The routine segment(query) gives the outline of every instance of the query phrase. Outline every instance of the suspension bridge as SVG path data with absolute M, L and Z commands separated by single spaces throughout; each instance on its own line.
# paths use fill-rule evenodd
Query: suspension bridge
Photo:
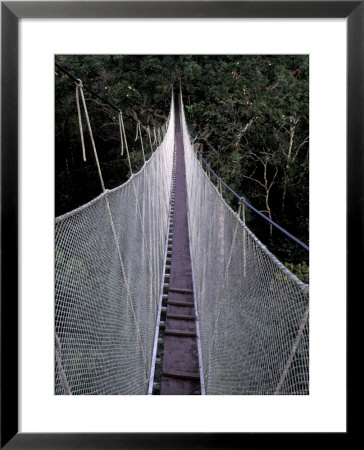
M 56 218 L 55 229 L 55 393 L 61 395 L 161 394 L 168 395 L 304 395 L 309 393 L 309 304 L 308 287 L 286 268 L 259 240 L 245 224 L 245 207 L 255 208 L 239 196 L 239 212 L 234 212 L 222 197 L 221 186 L 231 189 L 220 180 L 220 189 L 211 182 L 211 176 L 217 176 L 193 147 L 186 123 L 181 93 L 174 94 L 163 136 L 149 160 L 145 160 L 142 169 L 121 186 L 110 190 L 105 188 L 84 100 L 82 84 L 76 79 L 79 116 L 83 105 L 100 178 L 102 194 L 85 205 Z M 121 138 L 130 162 L 122 115 L 119 119 Z M 307 250 L 306 246 L 287 232 L 280 229 Z

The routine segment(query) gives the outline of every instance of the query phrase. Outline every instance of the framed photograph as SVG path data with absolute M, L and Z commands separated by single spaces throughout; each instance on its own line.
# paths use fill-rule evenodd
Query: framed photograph
M 59 2 L 1 2 L 1 426 L 1 446 L 5 448 L 165 448 L 259 448 L 280 438 L 280 445 L 292 445 L 299 432 L 302 442 L 331 433 L 338 439 L 347 439 L 347 332 L 346 328 L 347 300 L 358 292 L 363 248 L 363 158 L 362 154 L 363 38 L 364 7 L 362 1 L 165 1 Z M 215 55 L 227 56 L 236 67 L 255 55 L 263 55 L 264 64 L 274 65 L 277 57 L 284 68 L 297 54 L 295 63 L 309 72 L 310 198 L 310 347 L 308 390 L 308 349 L 291 374 L 290 369 L 307 328 L 308 302 L 296 319 L 299 338 L 289 345 L 285 366 L 273 388 L 266 380 L 266 389 L 256 389 L 253 375 L 245 392 L 216 388 L 211 376 L 207 385 L 197 389 L 202 396 L 167 395 L 129 395 L 154 392 L 153 373 L 148 373 L 148 389 L 109 389 L 102 383 L 90 383 L 87 378 L 99 361 L 102 339 L 117 339 L 117 327 L 107 336 L 96 335 L 90 323 L 96 321 L 97 307 L 73 336 L 62 331 L 64 326 L 72 329 L 88 296 L 113 275 L 110 269 L 96 276 L 92 251 L 115 252 L 115 262 L 125 279 L 126 295 L 139 289 L 138 277 L 125 275 L 124 260 L 127 251 L 113 218 L 121 201 L 114 199 L 117 187 L 105 185 L 100 172 L 102 208 L 109 214 L 110 242 L 116 245 L 98 250 L 98 237 L 92 238 L 95 250 L 83 244 L 74 252 L 74 228 L 69 225 L 67 211 L 79 206 L 67 200 L 66 178 L 56 179 L 56 189 L 64 187 L 63 204 L 55 204 L 55 175 L 58 165 L 53 148 L 58 145 L 54 116 L 60 92 L 67 92 L 66 82 L 79 83 L 77 71 L 67 70 L 83 66 L 84 55 L 93 55 L 94 60 L 111 55 L 133 55 L 128 64 L 150 55 L 191 55 L 206 55 L 210 62 L 199 66 L 207 70 Z M 144 145 L 153 149 L 149 126 L 155 124 L 154 144 L 161 146 L 171 132 L 162 120 L 185 127 L 183 109 L 176 109 L 158 121 L 143 121 L 136 113 L 126 134 L 119 110 L 110 120 L 127 148 L 127 132 L 142 144 L 138 165 L 149 169 L 159 156 L 151 150 L 151 159 L 146 162 Z M 274 174 L 274 163 L 265 140 L 265 150 L 244 147 L 261 165 L 262 180 Z M 162 376 L 186 379 L 191 387 L 187 394 L 196 393 L 197 377 L 204 378 L 200 352 L 192 374 L 163 371 Z M 96 94 L 86 85 L 75 90 L 80 119 L 85 118 L 84 135 L 92 132 L 87 116 L 83 93 Z M 143 330 L 131 327 L 134 359 L 145 363 Z M 111 358 L 100 373 L 128 373 L 128 383 L 138 386 L 138 373 L 115 365 Z M 282 264 L 283 276 L 271 275 L 268 288 L 272 293 L 288 281 Z M 127 314 L 138 323 L 132 299 L 124 312 L 109 306 L 107 316 Z M 169 286 L 167 273 L 166 284 L 176 297 L 190 294 L 190 285 Z M 54 347 L 54 295 L 62 313 Z M 61 237 L 54 248 L 54 216 L 58 216 Z M 156 221 L 146 233 L 141 219 L 141 231 L 146 242 L 159 225 Z M 67 295 L 81 298 L 83 303 L 70 310 Z M 264 91 L 271 92 L 280 83 L 286 83 L 283 76 L 277 81 L 271 80 Z M 97 347 L 85 350 L 82 344 L 90 333 Z M 152 365 L 156 364 L 159 334 L 155 331 Z M 218 360 L 222 362 L 228 340 L 221 338 Z M 245 179 L 260 183 L 253 164 Z M 126 199 L 138 198 L 133 178 Z M 92 278 L 92 283 L 81 293 L 80 279 Z M 199 174 L 186 163 L 194 184 Z M 245 258 L 236 262 L 246 277 Z M 298 125 L 293 118 L 282 135 Z M 190 248 L 191 254 L 200 255 L 195 241 Z M 303 88 L 290 88 L 298 100 Z M 209 165 L 195 146 L 201 165 Z M 268 316 L 282 308 L 277 300 Z M 301 133 L 302 147 L 309 142 L 305 132 Z M 176 105 L 182 105 L 175 88 L 173 97 Z M 243 91 L 249 108 L 255 101 Z M 259 75 L 259 64 L 246 65 Z M 240 215 L 245 199 L 240 198 L 237 204 Z M 215 192 L 221 191 L 223 179 L 218 179 Z M 135 212 L 149 208 L 147 199 Z M 240 71 L 232 70 L 232 80 L 237 81 Z M 173 169 L 166 155 L 161 163 Z M 188 222 L 185 227 L 196 230 L 197 224 Z M 100 164 L 94 148 L 95 170 Z M 158 312 L 162 312 L 163 283 Z M 97 91 L 98 103 L 107 96 Z M 62 364 L 76 367 L 75 375 Z M 68 340 L 78 343 L 67 351 Z M 59 163 L 68 171 L 69 160 Z M 73 254 L 64 262 L 70 245 Z M 157 290 L 151 280 L 150 295 Z M 79 366 L 84 380 L 77 379 Z M 191 333 L 189 321 L 184 337 Z M 165 326 L 173 337 L 179 334 Z M 191 181 L 190 192 L 198 191 Z M 171 317 L 180 320 L 180 311 Z M 238 373 L 242 370 L 234 356 Z M 154 186 L 148 185 L 149 198 Z M 152 260 L 159 258 L 158 248 Z M 164 192 L 170 188 L 154 187 Z M 268 201 L 265 213 L 270 216 Z M 304 283 L 298 287 L 306 293 Z M 61 71 L 64 78 L 57 84 Z M 87 222 L 91 228 L 93 215 Z M 233 55 L 245 55 L 245 60 Z

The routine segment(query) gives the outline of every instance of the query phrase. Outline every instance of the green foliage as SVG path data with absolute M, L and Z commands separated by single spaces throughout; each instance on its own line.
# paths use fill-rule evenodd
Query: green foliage
M 309 284 L 309 268 L 306 262 L 304 261 L 301 263 L 296 264 L 288 263 L 286 261 L 285 265 L 290 271 L 296 275 L 299 279 L 305 283 Z

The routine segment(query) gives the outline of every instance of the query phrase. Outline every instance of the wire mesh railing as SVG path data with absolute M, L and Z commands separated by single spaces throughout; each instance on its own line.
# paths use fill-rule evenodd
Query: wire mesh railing
M 212 184 L 195 155 L 182 110 L 190 232 L 196 301 L 198 306 L 202 356 L 206 394 L 243 394 L 247 395 L 292 394 L 303 395 L 309 393 L 309 313 L 308 287 L 287 269 L 257 238 L 247 227 L 242 219 L 225 202 L 218 189 Z
M 55 243 L 55 394 L 147 394 L 161 285 L 173 161 L 174 141 L 174 114 L 173 100 L 166 133 L 163 141 L 140 171 L 119 187 L 105 192 L 87 204 L 56 219 Z

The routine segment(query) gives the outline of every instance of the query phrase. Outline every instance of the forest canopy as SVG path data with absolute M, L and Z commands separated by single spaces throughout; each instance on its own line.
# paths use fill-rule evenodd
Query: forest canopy
M 127 137 L 134 173 L 143 165 L 140 141 L 135 139 L 137 122 L 141 122 L 147 158 L 151 155 L 146 128 L 157 128 L 165 123 L 169 112 L 172 88 L 181 85 L 187 123 L 195 145 L 214 170 L 232 189 L 281 226 L 307 244 L 309 237 L 309 57 L 305 55 L 171 55 L 136 56 L 132 55 L 58 55 L 55 61 L 103 98 L 123 111 Z M 56 154 L 55 187 L 57 216 L 77 207 L 100 194 L 100 184 L 89 138 L 85 131 L 87 161 L 83 161 L 75 95 L 75 83 L 56 66 L 55 71 L 55 150 Z M 106 187 L 110 189 L 124 183 L 130 175 L 125 155 L 121 156 L 119 126 L 117 112 L 85 90 L 86 102 Z M 264 244 L 304 280 L 308 281 L 308 253 L 263 220 L 246 210 L 248 225 Z M 224 199 L 236 210 L 238 201 L 224 192 Z

